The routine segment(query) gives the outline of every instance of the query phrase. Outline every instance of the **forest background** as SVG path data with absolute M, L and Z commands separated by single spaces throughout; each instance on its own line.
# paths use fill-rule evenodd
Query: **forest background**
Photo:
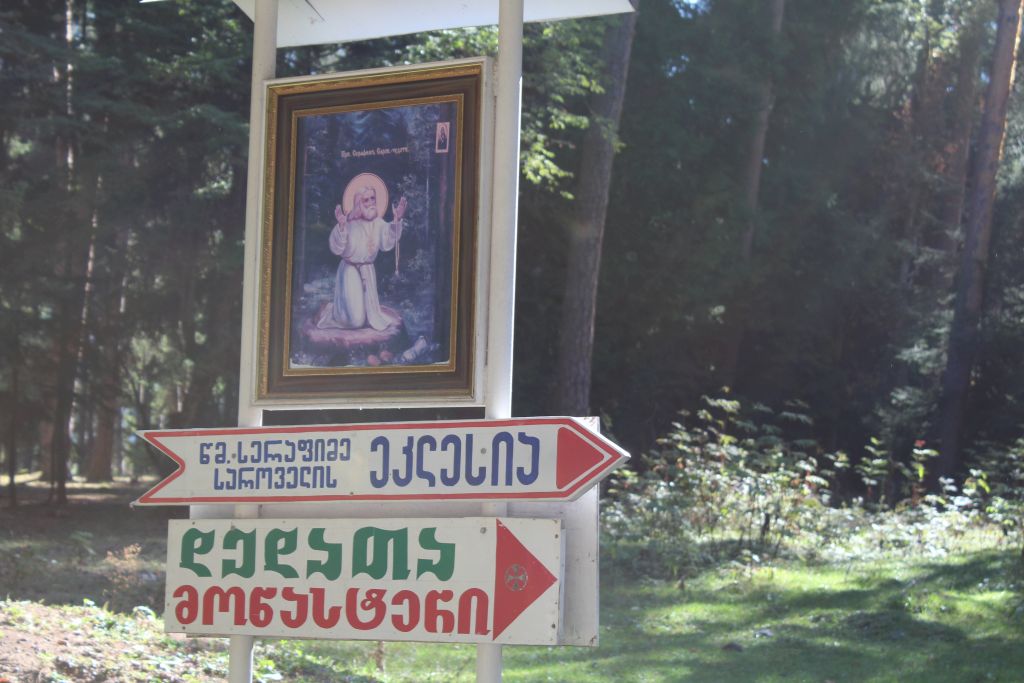
M 853 466 L 832 484 L 838 496 L 872 495 L 872 481 L 896 489 L 926 460 L 933 476 L 969 477 L 981 467 L 1015 486 L 1024 417 L 1024 102 L 1012 83 L 1019 0 L 644 0 L 636 16 L 526 26 L 515 364 L 514 415 L 600 414 L 607 432 L 635 454 L 648 453 L 675 423 L 706 422 L 708 404 L 727 394 L 740 431 L 765 420 L 810 457 Z M 151 471 L 161 463 L 132 436 L 135 429 L 233 425 L 236 419 L 251 24 L 232 3 L 191 0 L 146 5 L 129 0 L 2 0 L 0 21 L 0 439 L 7 473 L 26 470 L 44 469 L 59 503 L 68 471 L 96 480 Z M 496 31 L 480 28 L 279 51 L 277 74 L 288 76 L 496 53 Z M 992 100 L 1000 89 L 1009 94 L 1008 107 Z M 657 467 L 653 459 L 637 458 L 636 468 Z

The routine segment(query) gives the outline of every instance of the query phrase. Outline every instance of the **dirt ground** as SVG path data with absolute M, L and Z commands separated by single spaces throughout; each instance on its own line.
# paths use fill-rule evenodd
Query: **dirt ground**
M 126 481 L 97 485 L 78 482 L 68 485 L 69 503 L 60 507 L 47 503 L 48 487 L 37 480 L 19 485 L 17 507 L 12 508 L 5 496 L 0 504 L 0 683 L 47 681 L 189 681 L 222 680 L 221 659 L 226 660 L 222 643 L 213 640 L 191 641 L 164 635 L 159 613 L 162 601 L 167 519 L 186 515 L 184 508 L 131 508 L 130 504 L 153 483 L 133 484 Z

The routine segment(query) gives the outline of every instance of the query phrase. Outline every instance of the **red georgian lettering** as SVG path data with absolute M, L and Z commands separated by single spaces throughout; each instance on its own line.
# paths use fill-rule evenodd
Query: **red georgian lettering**
M 383 621 L 386 615 L 386 606 L 383 598 L 386 593 L 385 589 L 370 589 L 366 591 L 366 595 L 362 600 L 358 600 L 358 588 L 349 588 L 346 594 L 346 602 L 345 607 L 347 620 L 352 627 L 361 630 L 368 630 L 378 627 Z M 372 616 L 366 621 L 362 620 L 358 612 L 359 609 L 372 612 Z
M 196 588 L 190 585 L 181 585 L 173 592 L 173 598 L 178 599 L 185 598 L 175 606 L 175 614 L 177 621 L 183 625 L 189 625 L 197 618 L 199 610 L 198 592 Z
M 461 594 L 458 604 L 458 634 L 470 634 L 470 620 L 473 615 L 473 633 L 477 635 L 485 635 L 489 632 L 488 625 L 488 617 L 489 605 L 487 593 L 478 588 L 471 588 Z
M 313 619 L 317 626 L 321 628 L 328 629 L 333 628 L 339 621 L 341 617 L 341 606 L 335 606 L 331 607 L 325 612 L 325 588 L 311 588 L 310 591 L 313 597 Z
M 232 587 L 226 590 L 218 586 L 209 587 L 203 597 L 203 625 L 213 625 L 214 611 L 225 612 L 231 611 L 231 602 L 234 601 L 234 610 L 233 623 L 238 626 L 246 624 L 245 609 L 245 593 L 241 587 Z
M 418 596 L 413 592 L 409 590 L 402 590 L 395 594 L 391 601 L 392 605 L 398 607 L 401 603 L 405 603 L 406 609 L 404 621 L 401 615 L 397 614 L 393 614 L 391 618 L 393 626 L 399 631 L 405 633 L 412 631 L 418 625 L 420 616 L 420 608 Z
M 432 590 L 427 593 L 426 602 L 424 624 L 427 631 L 433 633 L 452 633 L 455 626 L 455 617 L 452 611 L 439 608 L 439 602 L 449 602 L 455 594 L 450 590 Z M 440 626 L 437 625 L 440 620 Z
M 249 619 L 253 625 L 261 628 L 266 626 L 272 621 L 274 612 L 272 606 L 263 601 L 273 598 L 277 593 L 277 589 L 272 587 L 268 588 L 257 587 L 252 590 L 249 601 Z
M 308 596 L 304 593 L 297 593 L 292 587 L 287 587 L 282 590 L 282 597 L 286 600 L 293 602 L 295 606 L 295 611 L 293 612 L 282 610 L 281 615 L 282 622 L 289 628 L 298 628 L 306 623 L 308 612 Z

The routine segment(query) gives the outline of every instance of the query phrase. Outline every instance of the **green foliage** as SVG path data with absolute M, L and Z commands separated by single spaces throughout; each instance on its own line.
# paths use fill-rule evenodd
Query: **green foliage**
M 639 574 L 683 580 L 713 566 L 731 562 L 746 570 L 796 557 L 817 561 L 861 561 L 874 557 L 945 557 L 971 548 L 983 538 L 988 543 L 1021 545 L 1024 504 L 1020 497 L 1024 442 L 1019 452 L 989 454 L 997 468 L 990 473 L 974 468 L 961 487 L 946 479 L 941 494 L 926 493 L 929 465 L 937 452 L 915 442 L 909 464 L 895 460 L 878 439 L 870 439 L 863 456 L 853 465 L 846 453 L 824 453 L 816 442 L 799 433 L 814 426 L 807 423 L 806 405 L 795 404 L 777 412 L 759 403 L 746 408 L 732 398 L 703 398 L 703 408 L 678 425 L 641 462 L 642 475 L 631 471 L 619 475 L 609 492 L 613 501 L 603 509 L 604 548 L 611 564 Z M 834 485 L 851 471 L 861 480 L 866 496 L 839 502 L 833 498 Z
M 541 680 L 613 682 L 639 680 L 747 682 L 755 671 L 760 681 L 851 680 L 881 683 L 957 683 L 976 680 L 1014 681 L 1023 665 L 1020 550 L 982 515 L 921 505 L 889 511 L 849 506 L 829 513 L 829 535 L 807 531 L 787 539 L 778 558 L 751 552 L 718 553 L 721 562 L 706 561 L 668 582 L 634 571 L 641 567 L 618 540 L 606 538 L 602 548 L 600 643 L 597 648 L 507 647 L 503 678 L 524 683 Z M 223 681 L 228 675 L 227 639 L 169 637 L 152 608 L 107 609 L 83 596 L 98 596 L 114 569 L 109 561 L 78 567 L 66 535 L 81 528 L 95 533 L 117 559 L 137 563 L 124 574 L 143 568 L 160 573 L 166 554 L 166 511 L 140 510 L 124 515 L 124 504 L 141 492 L 118 485 L 113 492 L 118 503 L 76 499 L 68 517 L 8 513 L 9 530 L 0 537 L 0 583 L 11 597 L 0 599 L 0 627 L 17 639 L 16 662 L 39 651 L 43 681 L 49 672 L 69 680 L 170 681 Z M 377 644 L 371 641 L 259 640 L 253 657 L 260 679 L 315 683 L 334 681 L 401 683 L 474 681 L 475 647 L 467 644 L 387 643 L 385 670 L 376 668 Z M 751 407 L 726 415 L 778 425 L 785 433 L 790 423 Z M 0 676 L 34 677 L 33 663 L 13 673 L 0 662 Z M 730 402 L 712 402 L 703 405 L 718 420 Z M 12 562 L 24 562 L 27 571 L 19 576 L 6 571 Z M 614 501 L 605 509 L 616 515 L 622 508 Z M 50 646 L 63 640 L 57 653 Z
M 676 424 L 672 432 L 659 441 L 660 448 L 643 459 L 644 474 L 626 474 L 612 490 L 615 502 L 604 514 L 613 559 L 636 563 L 636 570 L 679 577 L 724 554 L 747 551 L 747 557 L 775 558 L 787 543 L 814 527 L 830 500 L 830 470 L 816 443 L 797 434 L 810 420 L 797 406 L 777 413 L 760 404 L 745 412 L 737 400 L 703 398 L 704 408 L 691 417 L 691 425 Z
M 970 458 L 977 466 L 970 469 L 963 485 L 964 495 L 977 502 L 988 518 L 998 524 L 1006 537 L 1024 550 L 1024 439 L 1018 439 L 1009 449 L 1000 444 L 985 441 L 978 443 Z
M 885 449 L 880 439 L 871 436 L 864 448 L 865 453 L 854 468 L 864 486 L 866 499 L 882 506 L 891 505 L 904 500 L 909 500 L 911 505 L 918 505 L 925 494 L 927 484 L 928 462 L 939 454 L 935 449 L 925 448 L 925 441 L 916 441 L 910 453 L 909 462 L 896 459 L 889 450 Z
M 525 179 L 548 190 L 564 189 L 565 181 L 572 178 L 571 153 L 577 143 L 572 133 L 586 128 L 592 123 L 580 104 L 589 93 L 602 92 L 599 50 L 601 43 L 601 23 L 593 21 L 562 21 L 549 23 L 532 23 L 524 26 L 523 47 L 523 98 L 520 165 Z M 422 62 L 483 55 L 495 56 L 497 52 L 497 27 L 440 30 L 421 36 L 407 47 L 406 54 L 410 61 Z
M 78 564 L 82 564 L 88 557 L 96 555 L 96 550 L 94 549 L 95 541 L 92 533 L 84 530 L 79 530 L 71 533 L 68 537 L 75 551 L 76 559 Z
M 78 379 L 74 466 L 84 471 L 98 420 L 121 423 L 119 414 L 100 413 L 98 404 L 131 405 L 127 421 L 148 428 L 179 412 L 178 422 L 214 424 L 232 412 L 223 402 L 235 384 L 241 265 L 241 214 L 247 138 L 248 29 L 231 6 L 192 2 L 158 5 L 80 2 L 56 3 L 22 3 L 1 13 L 0 81 L 9 97 L 0 108 L 0 178 L 7 194 L 0 220 L 3 265 L 0 280 L 0 315 L 6 333 L 0 356 L 0 389 L 11 387 L 15 365 L 23 378 L 19 388 L 21 464 L 30 465 L 26 454 L 41 463 L 49 457 L 49 444 L 37 437 L 57 415 L 54 406 Z
M 923 497 L 918 439 L 933 447 L 960 233 L 958 150 L 970 145 L 991 52 L 993 6 L 979 0 L 787 0 L 781 36 L 770 34 L 766 2 L 645 0 L 640 8 L 615 165 L 600 275 L 591 403 L 630 451 L 645 453 L 670 429 L 680 405 L 697 414 L 698 399 L 727 383 L 744 402 L 776 405 L 795 396 L 814 408 L 791 410 L 814 424 L 773 421 L 822 445 L 817 452 L 848 453 L 850 470 L 832 482 L 834 496 L 885 505 Z M 0 414 L 16 414 L 19 465 L 37 467 L 50 456 L 46 440 L 59 398 L 74 394 L 73 466 L 84 472 L 105 402 L 115 403 L 120 450 L 137 473 L 150 468 L 150 455 L 130 442 L 131 429 L 233 423 L 237 385 L 251 26 L 230 2 L 115 3 L 73 0 L 69 44 L 63 0 L 10 3 L 0 16 L 0 330 Z M 600 125 L 587 104 L 607 86 L 600 54 L 606 18 L 525 26 L 515 411 L 524 415 L 548 412 L 569 234 L 566 226 L 585 129 Z M 1024 94 L 1013 95 L 1002 164 L 982 337 L 969 404 L 966 437 L 978 457 L 958 473 L 958 486 L 982 469 L 994 487 L 1000 476 L 994 462 L 1021 437 L 1024 414 L 1024 257 L 1021 251 L 1024 166 Z M 481 27 L 279 51 L 278 74 L 285 76 L 496 54 L 496 29 Z M 750 215 L 742 182 L 764 84 L 774 94 L 756 215 Z M 734 376 L 726 378 L 732 327 L 737 319 L 746 327 Z M 752 221 L 758 234 L 749 265 L 739 259 L 739 239 Z M 792 470 L 758 445 L 756 468 Z

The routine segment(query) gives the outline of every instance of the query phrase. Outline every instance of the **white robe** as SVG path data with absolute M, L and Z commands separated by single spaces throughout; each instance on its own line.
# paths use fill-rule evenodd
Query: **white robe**
M 341 257 L 336 276 L 333 305 L 326 307 L 317 322 L 317 327 L 323 329 L 357 329 L 369 326 L 376 330 L 384 330 L 390 322 L 382 313 L 378 293 L 374 262 L 380 251 L 391 251 L 401 237 L 401 222 L 387 223 L 379 217 L 371 221 L 357 219 L 349 220 L 345 229 L 337 223 L 330 235 L 329 244 L 332 253 Z

